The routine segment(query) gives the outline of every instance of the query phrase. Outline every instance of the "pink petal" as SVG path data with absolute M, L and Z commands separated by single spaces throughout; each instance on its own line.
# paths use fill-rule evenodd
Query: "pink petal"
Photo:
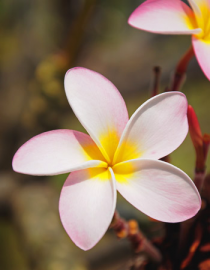
M 102 238 L 109 226 L 115 210 L 116 204 L 116 190 L 113 173 L 112 171 L 99 168 L 95 168 L 93 169 L 87 169 L 71 173 L 65 183 L 61 192 L 59 207 L 61 221 L 68 235 L 77 246 L 84 250 L 90 249 Z
M 199 64 L 202 70 L 208 79 L 210 80 L 210 40 L 206 40 L 199 39 L 195 37 L 192 38 L 192 39 L 194 51 Z
M 126 127 L 121 138 L 114 160 L 114 163 L 137 158 L 147 158 L 158 159 L 167 155 L 173 151 L 182 143 L 186 136 L 188 131 L 187 110 L 188 105 L 185 95 L 179 92 L 168 92 L 156 96 L 150 99 L 146 102 L 133 114 Z
M 87 135 L 80 132 L 69 130 L 55 130 L 53 131 L 46 132 L 34 137 L 28 141 L 22 146 L 19 149 L 16 153 L 13 159 L 13 169 L 18 172 L 26 174 L 37 175 L 54 175 L 68 172 L 79 169 L 93 167 L 102 166 L 106 166 L 106 162 L 103 162 L 103 157 L 100 152 L 96 145 L 91 138 Z
M 123 99 L 116 87 L 107 79 L 101 75 L 93 71 L 83 68 L 72 68 L 66 73 L 65 80 L 65 88 L 67 97 L 70 104 L 77 117 L 96 143 L 108 161 L 112 159 L 123 130 L 128 120 L 128 113 Z
M 124 163 L 118 164 L 113 168 L 117 182 L 117 189 L 122 195 L 127 200 L 138 209 L 152 218 L 165 222 L 181 222 L 194 216 L 199 211 L 201 204 L 200 196 L 192 180 L 181 170 L 167 163 L 160 161 L 145 159 L 128 161 Z
M 194 15 L 192 11 L 186 4 L 179 0 L 147 0 L 142 4 L 133 12 L 129 18 L 128 22 L 131 26 L 147 31 L 155 33 L 168 34 L 188 34 L 199 33 L 201 29 L 197 29 Z

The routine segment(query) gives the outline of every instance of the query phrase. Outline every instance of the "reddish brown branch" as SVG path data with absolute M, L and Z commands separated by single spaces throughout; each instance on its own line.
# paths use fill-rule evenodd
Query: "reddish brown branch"
M 152 91 L 151 95 L 152 97 L 158 94 L 159 92 L 160 77 L 161 73 L 161 68 L 159 66 L 155 66 L 153 69 L 154 75 L 154 79 Z
M 198 223 L 195 230 L 195 239 L 191 246 L 190 247 L 189 251 L 186 258 L 185 258 L 181 264 L 180 270 L 181 268 L 181 270 L 186 268 L 190 263 L 192 259 L 194 256 L 195 252 L 199 246 L 200 244 L 203 233 L 202 227 L 200 223 Z
M 183 250 L 185 249 L 186 245 L 187 242 L 189 237 L 189 233 L 196 219 L 197 219 L 200 212 L 197 215 L 190 219 L 185 221 L 180 224 L 179 244 L 179 254 L 182 254 Z M 201 191 L 204 183 L 205 177 L 205 172 L 195 173 L 194 182 L 199 191 Z M 201 209 L 204 207 L 202 202 Z
M 187 67 L 189 63 L 189 62 L 194 55 L 194 51 L 192 45 L 190 48 L 184 55 L 179 62 L 177 66 L 173 77 L 171 89 L 169 90 L 174 91 L 180 91 L 181 88 L 184 82 L 186 77 L 186 73 Z
M 202 134 L 198 119 L 196 114 L 192 106 L 188 104 L 187 118 L 188 116 L 189 130 L 190 136 L 194 146 L 196 154 L 195 175 L 194 182 L 199 191 L 202 189 L 203 184 L 205 176 L 206 166 L 207 155 L 208 153 L 210 141 L 210 135 L 206 134 Z
M 143 252 L 144 253 L 151 259 L 155 262 L 160 263 L 162 259 L 162 256 L 160 252 L 143 234 L 139 228 L 138 223 L 134 220 L 132 220 L 128 221 L 128 222 L 121 218 L 117 212 L 115 212 L 114 216 L 113 221 L 110 227 L 114 230 L 118 238 L 127 238 L 130 242 L 132 246 L 135 253 L 139 253 Z

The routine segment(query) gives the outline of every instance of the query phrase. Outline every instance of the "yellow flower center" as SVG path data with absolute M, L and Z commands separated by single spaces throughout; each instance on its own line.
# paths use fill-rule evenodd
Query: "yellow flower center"
M 107 166 L 112 168 L 112 167 L 121 162 L 129 160 L 138 158 L 143 154 L 139 152 L 139 151 L 138 147 L 130 142 L 125 142 L 120 145 L 119 149 L 117 149 L 119 142 L 119 138 L 115 132 L 111 132 L 113 133 L 108 133 L 100 138 L 100 141 L 102 144 L 106 153 L 106 155 L 104 155 L 104 157 L 107 163 Z
M 86 146 L 85 149 L 87 156 L 88 154 L 88 159 L 93 159 L 102 161 L 98 168 L 89 168 L 90 178 L 93 179 L 97 179 L 99 178 L 104 181 L 109 179 L 108 175 L 110 170 L 106 170 L 110 167 L 114 171 L 115 177 L 117 181 L 122 183 L 126 183 L 127 179 L 131 179 L 132 169 L 132 165 L 129 163 L 123 163 L 126 161 L 139 158 L 142 156 L 142 152 L 140 152 L 138 146 L 135 144 L 127 141 L 123 142 L 119 145 L 120 137 L 114 129 L 108 131 L 104 136 L 104 134 L 100 136 L 101 147 L 97 148 L 97 146 L 90 148 Z
M 210 9 L 207 3 L 200 6 L 200 14 L 197 14 L 196 16 L 196 20 L 197 28 L 203 29 L 202 30 L 202 32 L 198 34 L 195 34 L 195 36 L 206 41 L 209 41 L 210 43 Z

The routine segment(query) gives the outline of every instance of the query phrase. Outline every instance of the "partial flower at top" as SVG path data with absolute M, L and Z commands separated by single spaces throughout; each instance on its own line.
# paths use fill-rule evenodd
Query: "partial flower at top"
M 36 136 L 24 144 L 16 153 L 13 160 L 13 169 L 17 172 L 34 175 L 53 175 L 71 172 L 62 188 L 59 205 L 60 217 L 65 230 L 77 246 L 85 250 L 92 248 L 103 236 L 110 224 L 116 207 L 116 189 L 120 192 L 128 201 L 141 211 L 155 219 L 168 222 L 179 222 L 187 219 L 195 215 L 199 209 L 201 202 L 199 194 L 194 184 L 186 174 L 177 168 L 167 163 L 158 160 L 175 150 L 183 141 L 188 131 L 187 110 L 187 101 L 185 95 L 179 92 L 170 92 L 155 96 L 143 104 L 133 115 L 129 121 L 126 106 L 122 97 L 114 85 L 102 75 L 84 68 L 72 68 L 65 75 L 65 89 L 68 100 L 75 114 L 90 135 L 71 130 L 54 130 Z
M 210 0 L 188 0 L 190 7 L 180 0 L 147 0 L 142 4 L 133 12 L 129 18 L 128 22 L 131 26 L 147 31 L 155 33 L 166 34 L 183 34 L 192 35 L 192 42 L 195 54 L 199 64 L 205 75 L 210 81 Z

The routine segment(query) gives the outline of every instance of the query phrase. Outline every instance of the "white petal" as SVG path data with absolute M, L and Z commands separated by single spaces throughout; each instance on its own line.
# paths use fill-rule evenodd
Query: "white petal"
M 201 32 L 201 29 L 198 29 L 193 12 L 183 1 L 179 0 L 147 0 L 142 3 L 130 16 L 128 22 L 131 26 L 147 31 L 155 33 L 166 34 L 195 34 Z
M 210 40 L 205 40 L 199 39 L 195 37 L 193 37 L 192 40 L 194 51 L 198 62 L 203 72 L 210 81 Z M 209 36 L 210 38 L 210 34 L 209 32 Z
M 64 227 L 69 236 L 75 244 L 83 250 L 87 250 L 93 247 L 102 238 L 109 226 L 113 217 L 116 205 L 116 190 L 113 172 L 111 171 L 99 168 L 94 168 L 92 169 L 87 169 L 71 173 L 64 185 L 60 197 L 59 208 L 61 220 Z
M 34 137 L 21 146 L 14 156 L 13 161 L 13 169 L 20 173 L 35 175 L 54 175 L 68 172 L 84 168 L 95 167 L 99 166 L 102 167 L 106 167 L 107 166 L 102 155 L 93 140 L 87 135 L 83 133 L 75 131 L 69 130 L 55 130 L 53 131 L 46 132 Z
M 74 112 L 82 124 L 96 143 L 108 161 L 112 159 L 123 130 L 128 120 L 128 113 L 123 99 L 116 87 L 107 79 L 101 75 L 93 71 L 83 68 L 72 68 L 66 73 L 65 80 L 65 89 L 68 100 Z
M 200 196 L 193 182 L 183 171 L 165 162 L 155 160 L 143 159 L 134 160 L 115 165 L 113 169 L 117 183 L 117 189 L 122 195 L 127 200 L 142 212 L 155 219 L 166 222 L 180 222 L 190 218 L 196 214 L 199 210 L 201 205 L 201 201 Z
M 116 152 L 113 164 L 127 160 L 139 158 L 147 158 L 158 159 L 167 155 L 173 151 L 182 143 L 186 136 L 188 131 L 187 110 L 187 100 L 184 94 L 177 92 L 168 92 L 156 96 L 150 99 L 146 102 L 133 114 L 126 127 L 121 138 L 120 143 Z

